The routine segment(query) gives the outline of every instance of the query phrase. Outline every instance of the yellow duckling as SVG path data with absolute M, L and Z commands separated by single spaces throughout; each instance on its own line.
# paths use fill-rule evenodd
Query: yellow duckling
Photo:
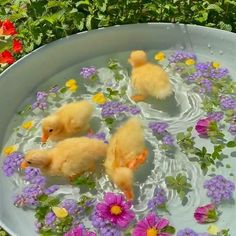
M 169 80 L 168 75 L 162 68 L 161 66 L 148 62 L 147 56 L 145 52 L 141 50 L 131 52 L 130 57 L 128 60 L 132 67 L 131 77 L 132 81 L 132 85 L 135 91 L 135 95 L 131 97 L 135 102 L 141 101 L 150 96 L 154 97 L 158 99 L 164 99 L 172 94 L 172 86 Z
M 107 149 L 107 144 L 100 140 L 96 139 L 92 139 L 85 137 L 78 137 L 76 138 L 72 138 L 66 139 L 57 143 L 55 147 L 50 149 L 44 150 L 31 150 L 26 153 L 23 163 L 26 163 L 27 165 L 39 168 L 43 174 L 51 176 L 63 176 L 68 178 L 72 180 L 87 171 L 94 171 L 98 161 L 102 161 L 106 155 Z
M 120 127 L 112 137 L 108 146 L 107 155 L 106 159 L 104 164 L 108 175 L 111 179 L 124 193 L 128 199 L 133 199 L 133 174 L 134 170 L 144 163 L 147 157 L 148 153 L 144 143 L 144 131 L 141 122 L 136 118 L 130 118 L 127 122 Z
M 83 133 L 89 130 L 89 123 L 92 115 L 93 109 L 92 104 L 84 100 L 82 101 L 66 104 L 62 106 L 55 112 L 42 120 L 42 136 L 41 141 L 44 143 L 49 139 L 53 141 L 58 141 L 72 136 L 79 133 Z

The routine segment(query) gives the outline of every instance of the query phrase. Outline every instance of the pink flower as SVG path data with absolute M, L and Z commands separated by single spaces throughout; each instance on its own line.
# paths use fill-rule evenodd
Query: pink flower
M 150 213 L 143 219 L 138 222 L 135 227 L 133 231 L 132 236 L 171 236 L 172 233 L 169 233 L 165 232 L 165 230 L 168 226 L 169 228 L 169 221 L 166 219 L 158 217 L 156 214 L 152 213 Z M 174 234 L 174 231 L 173 232 Z
M 206 205 L 201 207 L 199 207 L 195 210 L 194 217 L 198 223 L 207 223 L 216 222 L 218 219 L 218 214 L 215 205 L 211 204 Z
M 124 229 L 128 227 L 128 226 L 133 220 L 135 216 L 133 211 L 130 209 L 132 204 L 131 203 L 131 202 L 126 201 L 123 195 L 122 194 L 106 193 L 105 192 L 104 198 L 104 202 L 101 202 L 96 205 L 96 209 L 100 217 L 109 222 L 117 226 L 122 229 Z
M 208 133 L 209 127 L 211 123 L 213 120 L 210 118 L 203 118 L 205 119 L 200 119 L 197 123 L 195 127 L 196 131 L 201 135 L 207 135 Z
M 81 224 L 77 226 L 71 229 L 71 230 L 64 234 L 64 236 L 96 236 L 96 233 L 85 230 L 83 225 Z

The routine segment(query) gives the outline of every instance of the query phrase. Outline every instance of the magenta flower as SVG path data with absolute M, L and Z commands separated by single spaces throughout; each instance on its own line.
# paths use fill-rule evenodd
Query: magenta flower
M 104 194 L 104 202 L 101 202 L 96 205 L 96 209 L 100 217 L 114 225 L 120 227 L 118 228 L 124 229 L 128 227 L 128 226 L 133 220 L 135 216 L 133 211 L 130 209 L 132 204 L 131 203 L 131 202 L 126 201 L 123 195 L 121 194 L 108 193 L 110 192 Z
M 173 232 L 169 233 L 170 232 L 165 232 L 168 227 L 170 228 L 169 223 L 170 222 L 166 219 L 158 217 L 156 214 L 152 213 L 150 213 L 143 219 L 138 222 L 135 227 L 133 231 L 132 236 L 171 236 L 171 234 L 173 234 L 175 230 L 171 227 Z
M 215 205 L 211 204 L 206 205 L 201 207 L 199 207 L 195 210 L 194 217 L 198 223 L 207 223 L 216 222 L 218 219 L 218 214 Z
M 207 135 L 208 133 L 209 127 L 211 123 L 213 120 L 210 118 L 203 118 L 205 119 L 200 119 L 197 123 L 195 127 L 195 128 L 198 133 L 198 134 L 203 135 Z
M 76 226 L 66 233 L 65 232 L 64 236 L 96 236 L 96 233 L 85 230 L 83 225 L 81 224 L 77 226 Z

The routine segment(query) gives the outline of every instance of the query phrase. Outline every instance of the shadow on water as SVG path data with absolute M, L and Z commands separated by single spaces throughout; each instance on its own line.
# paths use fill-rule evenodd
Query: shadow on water
M 150 104 L 152 109 L 164 112 L 165 113 L 170 117 L 174 117 L 179 115 L 181 111 L 181 108 L 176 99 L 175 94 L 172 94 L 172 95 L 164 100 L 158 100 L 155 98 L 149 98 L 144 101 L 149 104 Z

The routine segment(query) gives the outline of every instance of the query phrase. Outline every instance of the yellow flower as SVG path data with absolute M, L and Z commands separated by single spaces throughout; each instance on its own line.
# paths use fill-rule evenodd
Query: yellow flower
M 27 121 L 23 123 L 21 127 L 25 129 L 31 129 L 33 127 L 34 123 L 33 121 Z
M 213 224 L 209 226 L 207 230 L 207 232 L 211 235 L 217 235 L 218 232 L 219 234 L 220 230 L 217 225 Z
M 93 101 L 98 104 L 104 104 L 106 101 L 106 96 L 105 98 L 104 94 L 100 93 L 96 93 L 98 94 L 95 94 L 92 98 Z
M 219 68 L 220 67 L 220 63 L 219 63 L 215 61 L 213 63 L 212 61 L 212 66 L 215 68 Z
M 16 146 L 12 145 L 13 146 L 7 146 L 3 149 L 3 153 L 6 155 L 10 155 L 11 154 L 17 150 Z
M 77 83 L 75 79 L 71 79 L 67 81 L 65 85 L 66 85 L 66 86 L 71 92 L 75 92 L 78 88 L 78 87 Z
M 194 65 L 195 64 L 195 60 L 191 59 L 187 59 L 185 62 L 186 65 Z
M 160 61 L 164 60 L 165 59 L 165 55 L 164 52 L 157 52 L 159 53 L 155 54 L 155 58 L 154 56 L 155 60 Z
M 68 216 L 68 212 L 65 208 L 57 207 L 52 207 L 52 210 L 56 216 L 56 217 L 61 218 L 66 218 L 64 217 Z

